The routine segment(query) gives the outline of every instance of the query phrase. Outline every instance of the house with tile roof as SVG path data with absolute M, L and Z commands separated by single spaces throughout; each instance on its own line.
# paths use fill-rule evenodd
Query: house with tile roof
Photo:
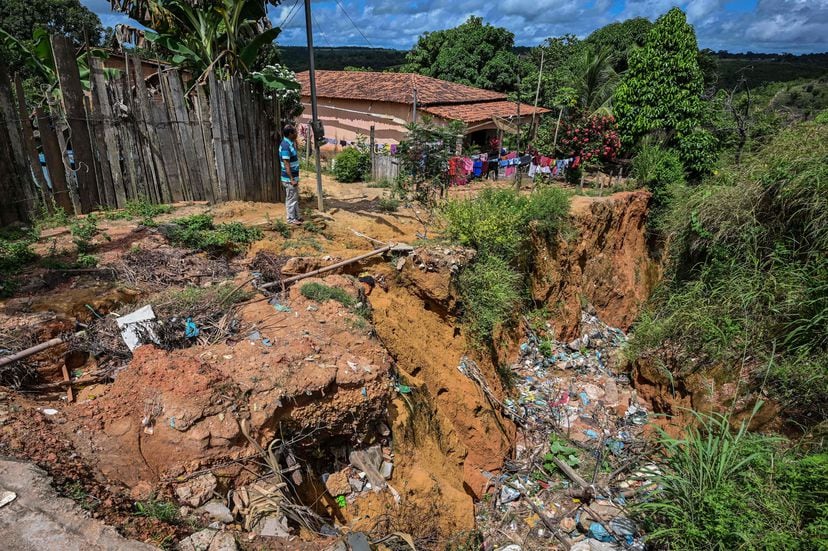
M 499 129 L 516 124 L 518 107 L 516 102 L 508 101 L 505 94 L 459 84 L 411 73 L 385 73 L 317 70 L 315 74 L 320 118 L 325 128 L 325 137 L 340 142 L 354 142 L 358 135 L 368 136 L 373 125 L 376 143 L 397 144 L 406 137 L 405 125 L 414 120 L 415 106 L 418 120 L 429 117 L 437 121 L 460 121 L 465 124 L 467 141 L 487 146 L 489 138 L 496 136 Z M 309 72 L 297 74 L 301 87 L 302 103 L 306 110 L 297 122 L 307 124 L 311 118 Z M 547 109 L 521 103 L 520 108 L 521 124 L 529 124 L 533 114 L 547 113 Z

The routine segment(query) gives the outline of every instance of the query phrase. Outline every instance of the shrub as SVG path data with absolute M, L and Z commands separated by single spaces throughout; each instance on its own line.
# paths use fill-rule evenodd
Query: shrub
M 334 176 L 339 182 L 348 183 L 362 180 L 370 172 L 370 158 L 369 154 L 353 147 L 349 147 L 342 150 L 335 158 L 334 171 Z
M 633 160 L 632 167 L 632 173 L 639 184 L 648 188 L 653 195 L 649 219 L 650 229 L 657 229 L 661 222 L 660 218 L 671 202 L 677 186 L 683 186 L 685 182 L 684 167 L 678 154 L 673 150 L 649 143 L 645 143 Z
M 337 287 L 333 287 L 316 282 L 304 284 L 300 289 L 300 293 L 305 297 L 316 302 L 325 302 L 329 300 L 334 300 L 347 307 L 354 306 L 357 301 L 343 289 Z
M 495 327 L 505 322 L 521 303 L 521 288 L 522 276 L 504 260 L 495 256 L 487 255 L 477 260 L 461 272 L 458 283 L 465 311 L 464 320 L 467 324 L 472 341 L 482 343 L 490 341 Z
M 189 248 L 215 253 L 227 252 L 234 254 L 241 252 L 246 246 L 262 237 L 262 233 L 259 229 L 245 226 L 238 222 L 232 222 L 215 225 L 212 216 L 205 214 L 197 214 L 191 216 L 174 220 L 169 231 L 168 236 L 172 242 L 180 244 Z
M 816 116 L 814 120 L 816 123 L 823 124 L 828 124 L 828 110 L 825 110 L 816 115 Z
M 566 155 L 573 157 L 579 156 L 584 163 L 594 160 L 609 161 L 616 158 L 621 148 L 621 144 L 616 123 L 614 117 L 605 115 L 594 115 L 581 121 L 561 124 L 560 150 Z
M 147 199 L 142 198 L 135 200 L 131 200 L 127 202 L 124 208 L 124 213 L 130 218 L 140 218 L 144 225 L 152 225 L 154 218 L 160 215 L 171 213 L 173 209 L 172 205 L 156 204 L 152 204 Z
M 400 205 L 400 201 L 392 197 L 383 197 L 378 199 L 377 204 L 377 209 L 382 212 L 387 212 L 389 213 L 397 211 Z
M 561 227 L 569 209 L 569 200 L 566 193 L 556 188 L 545 187 L 538 189 L 530 196 L 523 196 L 512 190 L 486 188 L 474 199 L 461 199 L 448 201 L 443 207 L 442 212 L 447 222 L 446 232 L 449 238 L 457 241 L 461 244 L 473 247 L 485 255 L 494 255 L 511 262 L 517 259 L 522 250 L 526 246 L 529 235 L 526 230 L 527 225 L 531 222 L 548 237 L 552 237 Z
M 0 274 L 6 274 L 16 271 L 28 263 L 36 259 L 37 255 L 30 249 L 30 242 L 26 240 L 8 241 L 4 239 L 0 239 Z

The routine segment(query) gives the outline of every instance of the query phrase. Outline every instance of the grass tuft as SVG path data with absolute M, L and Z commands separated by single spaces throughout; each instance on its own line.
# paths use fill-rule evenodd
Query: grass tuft
M 347 307 L 352 307 L 358 302 L 343 289 L 326 285 L 316 282 L 311 282 L 303 285 L 300 290 L 301 294 L 308 299 L 321 303 L 330 300 L 334 300 Z

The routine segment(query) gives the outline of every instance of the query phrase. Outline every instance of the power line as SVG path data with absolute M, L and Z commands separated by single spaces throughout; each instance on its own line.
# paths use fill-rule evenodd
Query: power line
M 319 24 L 318 23 L 315 16 L 312 12 L 311 15 L 314 27 L 318 30 L 327 44 L 329 48 L 333 48 L 332 44 L 331 43 L 328 39 L 326 35 Z
M 282 30 L 293 18 L 297 12 L 297 8 L 301 0 L 295 0 L 294 4 L 290 9 L 285 17 L 279 26 Z
M 342 10 L 343 12 L 357 31 L 371 48 L 375 48 L 374 47 L 370 40 L 366 36 L 359 28 L 351 17 L 348 13 L 344 6 L 340 1 L 341 0 L 336 0 L 336 2 Z

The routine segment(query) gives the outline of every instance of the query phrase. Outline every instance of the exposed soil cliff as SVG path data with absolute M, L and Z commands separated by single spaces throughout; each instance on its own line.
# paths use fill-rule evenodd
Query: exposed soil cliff
M 539 238 L 534 239 L 532 293 L 534 300 L 546 304 L 552 315 L 552 322 L 557 338 L 564 340 L 577 336 L 577 327 L 582 306 L 587 303 L 592 305 L 601 319 L 613 326 L 626 330 L 636 318 L 644 301 L 648 298 L 660 275 L 659 265 L 650 255 L 647 243 L 645 226 L 651 195 L 648 191 L 620 192 L 609 197 L 593 198 L 580 196 L 573 198 L 570 222 L 570 226 L 556 242 L 549 243 Z

